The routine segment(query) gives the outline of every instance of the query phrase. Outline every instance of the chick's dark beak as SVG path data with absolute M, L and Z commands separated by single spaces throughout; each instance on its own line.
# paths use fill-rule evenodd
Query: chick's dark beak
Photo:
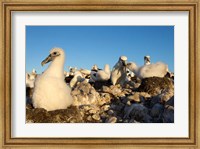
M 47 57 L 47 58 L 42 61 L 41 64 L 42 66 L 47 63 L 53 60 L 51 54 Z
M 146 62 L 150 62 L 150 58 L 148 57 L 144 57 L 144 59 Z

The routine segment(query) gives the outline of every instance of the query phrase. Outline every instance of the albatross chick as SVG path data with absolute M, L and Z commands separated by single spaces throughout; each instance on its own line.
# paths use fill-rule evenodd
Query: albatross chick
M 51 111 L 59 109 L 65 109 L 71 105 L 73 101 L 71 94 L 71 90 L 69 86 L 64 82 L 64 74 L 63 76 L 64 68 L 65 55 L 64 51 L 60 48 L 53 48 L 50 52 L 49 56 L 44 60 L 43 60 L 41 64 L 42 66 L 47 63 L 51 61 L 52 61 L 48 68 L 39 76 L 37 78 L 35 82 L 35 86 L 33 94 L 33 104 L 34 108 L 43 108 L 47 110 L 47 111 Z

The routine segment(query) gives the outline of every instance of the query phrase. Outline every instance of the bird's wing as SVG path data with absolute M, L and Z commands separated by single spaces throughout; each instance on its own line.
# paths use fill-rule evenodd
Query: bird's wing
M 80 71 L 80 72 L 86 75 L 90 75 L 91 71 L 86 69 L 82 69 L 78 71 Z

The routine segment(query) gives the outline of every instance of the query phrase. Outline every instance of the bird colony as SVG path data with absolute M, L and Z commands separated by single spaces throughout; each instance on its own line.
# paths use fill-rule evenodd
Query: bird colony
M 168 65 L 161 62 L 151 63 L 150 56 L 144 56 L 144 65 L 140 66 L 133 62 L 129 62 L 127 56 L 120 56 L 116 63 L 112 69 L 107 63 L 102 70 L 95 64 L 91 64 L 91 70 L 82 68 L 70 67 L 66 70 L 64 65 L 65 63 L 65 51 L 60 48 L 53 48 L 45 59 L 41 63 L 42 66 L 48 63 L 50 63 L 45 71 L 38 75 L 35 69 L 30 73 L 26 73 L 26 122 L 29 123 L 174 123 L 174 74 L 168 70 Z

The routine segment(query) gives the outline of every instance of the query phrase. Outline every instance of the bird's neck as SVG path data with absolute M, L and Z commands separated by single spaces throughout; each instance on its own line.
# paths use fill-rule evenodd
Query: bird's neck
M 108 74 L 110 74 L 110 70 L 109 66 L 105 66 L 104 69 L 104 71 Z
M 150 63 L 150 61 L 146 60 L 145 59 L 144 65 L 149 65 Z
M 49 76 L 60 78 L 63 78 L 64 80 L 64 58 L 60 57 L 53 60 L 53 61 L 49 66 L 45 73 Z
M 135 74 L 138 74 L 139 69 L 141 69 L 136 65 L 128 69 L 131 71 Z

